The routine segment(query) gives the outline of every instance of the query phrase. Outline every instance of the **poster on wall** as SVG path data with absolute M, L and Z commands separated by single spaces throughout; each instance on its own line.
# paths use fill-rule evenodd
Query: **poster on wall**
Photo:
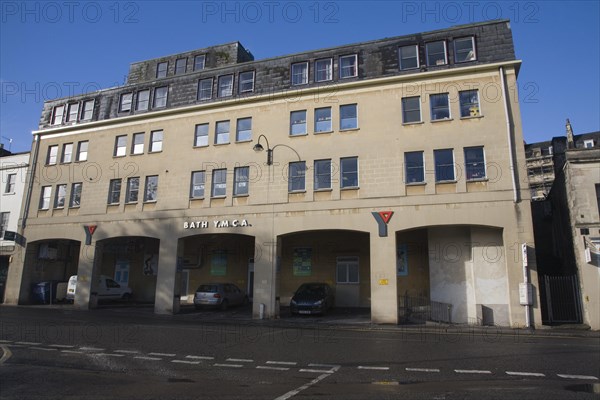
M 157 275 L 158 267 L 158 254 L 153 254 L 145 253 L 144 256 L 143 274 L 146 276 Z
M 129 260 L 117 260 L 115 264 L 115 268 L 114 279 L 117 282 L 122 285 L 127 286 L 129 281 L 129 273 L 130 265 Z
M 225 276 L 227 272 L 227 253 L 224 251 L 217 251 L 211 255 L 211 263 L 210 274 L 213 276 Z
M 312 264 L 311 260 L 312 256 L 312 248 L 296 248 L 293 252 L 293 276 L 310 276 L 312 272 Z
M 406 244 L 399 244 L 397 247 L 397 276 L 408 276 L 408 260 L 407 253 L 408 253 Z

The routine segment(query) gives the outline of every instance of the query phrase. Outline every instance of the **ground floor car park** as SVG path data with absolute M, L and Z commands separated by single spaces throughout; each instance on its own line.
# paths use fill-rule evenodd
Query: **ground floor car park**
M 370 309 L 372 322 L 397 324 L 407 313 L 420 311 L 419 304 L 440 304 L 446 319 L 456 323 L 493 324 L 507 326 L 525 326 L 528 308 L 530 321 L 539 323 L 538 295 L 534 284 L 531 307 L 522 306 L 519 285 L 524 280 L 521 244 L 532 244 L 525 216 L 519 215 L 511 204 L 491 203 L 487 205 L 455 205 L 407 207 L 393 206 L 338 209 L 290 210 L 240 208 L 228 215 L 196 215 L 176 216 L 165 213 L 154 219 L 120 221 L 110 214 L 91 221 L 53 226 L 30 224 L 25 232 L 28 244 L 10 266 L 5 301 L 13 304 L 30 302 L 29 288 L 35 281 L 68 279 L 70 275 L 78 275 L 78 288 L 73 307 L 89 308 L 95 304 L 92 276 L 105 275 L 126 281 L 133 290 L 133 299 L 142 302 L 154 302 L 155 313 L 177 313 L 181 304 L 192 304 L 195 290 L 201 283 L 220 282 L 232 283 L 248 293 L 253 302 L 253 317 L 277 318 L 281 306 L 287 306 L 296 289 L 305 282 L 325 282 L 334 288 L 337 307 L 357 307 Z M 41 243 L 58 243 L 55 261 L 40 258 Z M 529 282 L 538 282 L 534 261 L 530 257 L 527 271 Z

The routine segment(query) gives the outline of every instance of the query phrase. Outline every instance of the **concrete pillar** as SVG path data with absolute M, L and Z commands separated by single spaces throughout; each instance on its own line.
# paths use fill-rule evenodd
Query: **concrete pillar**
M 155 297 L 155 305 L 154 310 L 156 314 L 171 314 L 179 312 L 180 295 L 177 290 L 179 288 L 177 268 L 177 254 L 178 240 L 175 236 L 168 238 L 164 238 L 160 239 L 158 270 Z
M 100 268 L 102 257 L 101 245 L 94 244 L 90 245 L 81 244 L 80 249 L 77 277 L 77 284 L 73 307 L 81 309 L 96 308 L 98 299 L 97 295 L 98 287 L 98 279 L 100 275 Z
M 396 246 L 395 233 L 390 231 L 386 237 L 380 237 L 377 231 L 370 233 L 370 254 L 371 276 L 371 319 L 373 323 L 398 324 L 398 307 L 397 288 L 396 265 Z
M 263 314 L 263 318 L 279 318 L 279 302 L 277 301 L 278 291 L 278 281 L 277 260 L 278 248 L 281 240 L 275 240 L 268 234 L 261 234 L 255 237 L 254 280 L 253 318 L 258 319 L 261 314 L 261 307 L 264 307 Z
M 26 303 L 29 298 L 29 293 L 30 279 L 24 279 L 25 277 L 25 271 L 26 249 L 18 246 L 13 256 L 9 258 L 8 272 L 4 297 L 4 304 L 11 304 L 13 305 Z M 24 280 L 26 280 L 28 285 L 24 285 Z

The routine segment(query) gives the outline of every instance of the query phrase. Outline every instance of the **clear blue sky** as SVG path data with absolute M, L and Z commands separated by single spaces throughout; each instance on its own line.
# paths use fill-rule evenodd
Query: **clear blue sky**
M 259 59 L 316 49 L 444 28 L 454 25 L 503 18 L 511 20 L 517 57 L 523 61 L 519 77 L 520 97 L 524 136 L 527 142 L 541 141 L 564 134 L 565 119 L 570 118 L 576 134 L 600 130 L 600 1 L 458 1 L 448 2 L 402 1 L 311 1 L 261 0 L 248 2 L 196 1 L 70 1 L 30 2 L 1 0 L 0 57 L 0 136 L 8 149 L 8 138 L 13 138 L 12 151 L 28 151 L 31 144 L 31 132 L 37 128 L 44 100 L 122 84 L 128 71 L 129 63 L 238 40 Z

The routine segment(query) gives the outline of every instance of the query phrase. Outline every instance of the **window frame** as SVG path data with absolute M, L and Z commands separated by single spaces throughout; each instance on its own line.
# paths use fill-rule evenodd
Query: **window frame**
M 208 147 L 209 145 L 209 123 L 204 123 L 200 124 L 196 124 L 195 126 L 194 137 L 194 147 Z M 206 134 L 200 135 L 198 135 L 198 131 L 199 127 L 203 127 L 205 126 L 206 128 Z M 205 144 L 198 144 L 198 138 L 201 137 L 205 137 Z
M 175 75 L 185 74 L 187 70 L 187 58 L 177 58 L 175 62 Z M 182 67 L 181 64 L 182 61 L 183 63 L 183 71 L 181 71 Z
M 340 189 L 346 190 L 349 189 L 357 189 L 360 187 L 359 172 L 359 160 L 357 156 L 352 156 L 350 157 L 344 157 L 340 158 Z M 344 165 L 344 161 L 349 161 L 354 159 L 355 163 L 355 171 L 345 171 Z M 346 185 L 344 182 L 346 175 L 350 175 L 352 174 L 356 174 L 355 185 Z
M 255 72 L 253 69 L 252 71 L 248 71 L 240 72 L 238 76 L 238 93 L 241 94 L 246 93 L 250 93 L 254 92 L 255 78 Z M 249 81 L 251 82 L 251 87 L 248 89 L 244 89 L 244 86 L 248 84 L 246 83 Z M 251 74 L 251 78 L 250 80 L 246 79 L 243 78 L 244 75 L 249 75 L 247 74 Z
M 234 168 L 234 182 L 233 195 L 238 197 L 243 196 L 249 196 L 249 166 L 238 167 Z
M 162 86 L 160 87 L 156 87 L 154 90 L 154 96 L 152 104 L 152 108 L 154 109 L 159 108 L 165 108 L 167 107 L 169 86 Z M 164 96 L 158 96 L 159 91 L 163 92 L 161 91 L 164 90 Z M 159 105 L 157 101 L 161 101 L 161 104 L 164 97 L 164 105 Z
M 120 113 L 124 113 L 131 112 L 133 105 L 133 92 L 127 92 L 125 93 L 121 93 L 119 99 L 119 105 L 118 112 Z
M 307 110 L 305 109 L 303 110 L 295 110 L 290 112 L 290 131 L 289 136 L 303 136 L 308 134 L 307 129 Z M 304 116 L 303 123 L 299 124 L 294 122 L 293 115 L 300 113 L 304 113 Z M 304 128 L 303 131 L 304 132 L 294 133 L 294 127 L 297 126 L 301 126 L 302 124 Z
M 3 239 L 6 231 L 8 230 L 8 226 L 10 217 L 10 212 L 7 212 L 4 211 L 0 212 L 0 239 Z
M 48 151 L 46 159 L 46 165 L 56 165 L 58 162 L 58 145 L 51 145 L 48 147 Z
M 478 60 L 477 59 L 477 54 L 475 38 L 474 36 L 466 36 L 468 37 L 456 38 L 455 38 L 453 42 L 454 48 L 454 57 L 455 63 L 464 63 L 474 61 Z M 472 40 L 471 41 L 471 50 L 466 54 L 468 55 L 470 51 L 471 53 L 472 51 L 473 55 L 471 59 L 465 60 L 459 60 L 458 57 L 457 43 L 461 41 L 467 40 L 468 39 Z
M 67 184 L 57 184 L 56 187 L 53 206 L 54 209 L 64 209 L 66 205 L 67 189 Z
M 360 258 L 357 256 L 341 256 L 336 258 L 336 285 L 356 285 L 360 284 Z M 351 280 L 350 268 L 347 268 L 351 265 L 356 267 L 356 280 Z M 345 280 L 340 280 L 340 273 L 339 269 L 343 264 L 345 272 Z
M 71 163 L 73 160 L 73 150 L 74 148 L 73 143 L 66 143 L 62 145 L 61 160 L 61 164 Z
M 399 46 L 398 51 L 399 64 L 399 68 L 401 71 L 418 69 L 420 68 L 419 45 L 417 44 L 412 44 L 414 45 Z M 402 53 L 403 49 L 407 49 L 412 47 L 415 51 L 415 56 L 413 57 L 403 57 Z M 416 61 L 416 66 L 412 66 L 406 67 L 403 66 L 403 60 L 408 60 L 414 58 Z
M 205 198 L 206 172 L 204 169 L 199 171 L 192 171 L 191 176 L 190 195 L 190 199 L 201 199 Z M 197 182 L 195 179 L 196 176 L 201 176 L 201 182 Z M 197 195 L 193 194 L 198 190 L 199 191 L 201 190 L 201 195 Z M 202 186 L 198 189 L 195 189 L 196 186 Z
M 449 93 L 433 93 L 435 94 L 430 94 L 429 98 L 430 108 L 430 115 L 431 121 L 440 121 L 453 119 L 452 118 L 450 103 L 449 98 Z M 439 105 L 434 107 L 434 99 L 440 99 L 445 98 L 445 105 L 439 106 Z M 444 113 L 444 110 L 448 116 L 439 118 L 435 115 L 438 113 Z
M 82 190 L 82 182 L 76 182 L 71 184 L 71 191 L 69 201 L 69 208 L 78 208 L 81 206 Z M 77 201 L 77 204 L 74 203 Z
M 125 204 L 133 204 L 138 203 L 139 199 L 140 181 L 140 177 L 128 177 L 126 185 L 126 189 Z M 132 184 L 137 181 L 137 188 Z M 135 192 L 135 200 L 133 195 Z
M 162 152 L 162 149 L 164 137 L 164 131 L 161 129 L 152 131 L 151 132 L 150 136 L 149 153 L 155 153 Z M 160 148 L 155 148 L 155 146 L 157 146 Z M 161 140 L 156 140 L 158 138 Z
M 150 89 L 142 89 L 144 90 L 139 90 L 136 94 L 136 98 L 135 111 L 145 111 L 149 110 L 150 104 Z M 142 98 L 141 94 L 145 94 L 145 100 L 141 100 Z M 145 107 L 141 105 L 145 103 Z
M 120 200 L 122 188 L 122 180 L 121 178 L 117 178 L 115 179 L 111 179 L 109 182 L 109 188 L 108 195 L 107 204 L 110 205 L 120 204 Z M 113 201 L 116 193 L 117 202 Z M 118 187 L 116 187 L 117 185 L 118 183 Z
M 290 162 L 288 165 L 288 193 L 297 193 L 306 192 L 306 174 L 307 170 L 305 161 L 298 161 L 294 162 Z M 296 182 L 300 182 L 300 178 L 302 183 L 301 188 L 294 188 Z M 292 165 L 298 165 L 299 167 L 298 169 L 294 169 Z M 297 174 L 296 172 L 302 172 Z
M 403 97 L 401 100 L 402 106 L 402 122 L 404 125 L 409 124 L 413 124 L 422 123 L 423 121 L 422 117 L 421 96 L 420 95 L 416 96 Z M 409 115 L 406 113 L 414 113 L 417 109 L 407 109 L 406 105 L 407 101 L 417 99 L 419 115 L 419 120 L 411 120 L 409 121 L 407 117 Z
M 194 63 L 193 70 L 195 71 L 199 71 L 205 69 L 206 59 L 206 54 L 199 54 L 194 56 Z M 202 67 L 200 68 L 198 68 L 198 66 L 199 62 L 197 61 L 201 58 L 202 60 L 202 64 L 201 62 Z
M 143 203 L 153 203 L 157 202 L 158 187 L 159 175 L 149 175 L 145 177 Z
M 296 86 L 305 85 L 309 83 L 309 61 L 303 61 L 301 62 L 296 62 L 291 64 L 290 69 L 290 82 L 292 86 Z M 295 68 L 301 66 L 305 67 L 304 73 L 302 70 L 300 74 L 295 72 Z M 297 82 L 296 78 L 298 76 L 300 76 L 302 80 Z
M 224 120 L 220 121 L 215 122 L 215 140 L 214 144 L 216 145 L 220 145 L 229 144 L 230 142 L 230 131 L 231 127 L 230 120 Z M 219 131 L 220 127 L 224 127 L 226 125 L 227 127 L 227 131 Z M 225 136 L 225 140 L 221 139 Z
M 7 179 L 4 192 L 6 194 L 14 194 L 16 189 L 16 182 L 17 174 L 15 173 L 11 173 L 7 174 Z
M 197 95 L 197 101 L 202 101 L 211 100 L 213 96 L 213 89 L 214 79 L 215 78 L 211 77 L 210 78 L 206 78 L 198 80 Z M 209 81 L 210 81 L 209 92 L 209 96 L 204 98 L 202 94 L 207 90 L 202 88 L 203 83 Z
M 473 118 L 482 117 L 481 108 L 479 93 L 478 89 L 471 89 L 469 90 L 459 91 L 459 102 L 460 118 L 462 119 Z M 474 92 L 477 98 L 476 109 L 476 115 L 471 115 L 471 113 L 475 108 L 472 101 L 473 97 L 469 95 L 470 99 L 469 102 L 463 102 L 463 94 L 466 95 Z M 464 113 L 465 107 L 468 107 L 469 115 L 463 115 Z
M 354 104 L 348 104 L 340 105 L 339 111 L 340 125 L 340 131 L 353 130 L 359 129 L 358 116 L 358 107 L 357 103 L 352 103 Z M 343 122 L 346 121 L 350 120 L 352 118 L 343 118 L 343 109 L 348 108 L 353 106 L 354 107 L 354 111 L 355 117 L 353 118 L 356 122 L 354 127 L 343 127 Z
M 117 135 L 115 138 L 115 142 L 113 154 L 113 157 L 125 157 L 127 154 L 127 135 Z M 124 143 L 121 145 L 119 145 L 120 138 L 124 140 Z M 120 149 L 121 151 L 122 154 L 120 154 Z
M 339 79 L 347 79 L 355 77 L 359 76 L 358 75 L 358 55 L 359 54 L 355 53 L 354 54 L 350 54 L 341 56 L 339 56 Z M 346 59 L 350 58 L 353 57 L 354 59 L 354 65 L 353 63 L 354 70 L 354 74 L 352 75 L 344 75 L 344 69 L 347 68 L 342 65 L 344 59 Z
M 435 66 L 449 65 L 448 64 L 448 56 L 447 45 L 446 40 L 436 40 L 438 41 L 434 41 L 426 43 L 425 42 L 426 60 L 426 65 L 430 67 Z M 436 60 L 436 63 L 432 64 L 430 62 L 430 53 L 429 46 L 432 45 L 437 44 L 439 43 L 443 43 L 444 63 L 438 63 Z M 431 55 L 441 54 L 440 52 L 436 53 L 434 53 Z
M 48 185 L 46 186 L 41 186 L 40 197 L 39 210 L 49 210 L 50 208 L 50 204 L 52 196 L 52 186 Z
M 313 187 L 315 191 L 327 191 L 332 190 L 332 159 L 321 159 L 319 160 L 314 160 L 314 176 L 313 174 L 314 183 Z M 327 162 L 329 166 L 329 170 L 328 174 L 319 172 L 319 164 L 327 164 Z M 328 175 L 328 186 L 320 186 L 320 179 L 325 176 Z
M 333 79 L 333 59 L 334 58 L 330 57 L 328 58 L 324 58 L 315 60 L 314 65 L 314 82 L 323 82 L 332 81 Z M 328 73 L 328 77 L 320 80 L 319 75 L 320 71 L 319 68 L 319 64 L 323 62 L 328 62 L 329 70 L 325 69 L 326 73 Z
M 234 82 L 234 75 L 232 74 L 226 74 L 218 77 L 217 92 L 217 97 L 220 98 L 230 97 L 233 96 Z M 231 84 L 226 86 L 228 86 L 227 91 L 228 94 L 224 94 L 222 83 L 222 79 L 226 79 L 227 78 L 231 78 Z
M 467 182 L 482 181 L 487 180 L 487 169 L 485 151 L 484 146 L 470 146 L 463 149 L 464 156 L 465 170 L 465 177 Z M 481 159 L 474 161 L 468 161 L 467 151 L 479 149 L 481 152 Z M 473 173 L 473 168 L 478 168 L 474 171 L 479 171 L 482 169 L 477 167 L 480 162 L 482 165 L 483 176 L 471 177 L 469 175 Z
M 67 105 L 66 122 L 77 122 L 79 119 L 79 113 L 80 103 L 78 102 L 76 103 L 70 103 Z M 73 111 L 73 107 L 77 107 L 74 109 Z
M 314 134 L 328 133 L 333 132 L 332 109 L 332 107 L 322 107 L 314 109 Z M 317 112 L 322 112 L 324 111 L 328 111 L 328 120 L 326 117 L 323 121 L 319 121 L 318 118 L 322 118 L 317 116 Z M 318 129 L 319 124 L 323 122 L 325 121 L 327 130 L 322 128 Z
M 143 132 L 133 133 L 131 147 L 130 151 L 130 155 L 139 155 L 144 154 L 145 148 L 145 132 Z M 141 143 L 139 142 L 139 138 L 141 138 Z
M 168 66 L 169 62 L 168 61 L 164 61 L 162 62 L 158 62 L 157 64 L 156 75 L 156 79 L 164 78 L 167 77 L 168 73 Z M 164 66 L 164 69 L 160 67 Z
M 247 142 L 252 140 L 252 117 L 245 117 L 243 118 L 238 118 L 236 122 L 236 142 Z M 250 122 L 250 129 L 240 130 L 240 122 L 248 121 L 249 120 Z M 247 134 L 246 132 L 250 132 L 248 138 L 240 139 L 240 133 L 243 132 Z
M 227 169 L 213 169 L 212 173 L 211 186 L 211 198 L 226 198 L 227 182 Z M 217 188 L 217 185 L 222 185 L 223 194 L 217 194 L 216 191 L 217 189 L 221 189 L 221 187 Z M 219 180 L 216 180 L 218 176 Z M 223 181 L 220 179 L 223 178 Z
M 81 115 L 80 119 L 83 121 L 87 121 L 92 120 L 95 103 L 95 99 L 90 99 L 92 100 L 87 100 L 83 101 Z M 91 107 L 88 108 L 88 107 L 91 103 Z M 89 116 L 85 115 L 88 114 Z
M 51 125 L 58 125 L 62 124 L 65 112 L 65 106 L 64 104 L 62 105 L 56 106 L 53 108 L 51 121 Z
M 405 184 L 409 185 L 413 185 L 422 184 L 426 183 L 425 176 L 425 162 L 424 151 L 410 151 L 404 153 L 404 157 L 405 173 Z M 411 160 L 409 163 L 408 156 L 411 155 L 415 155 L 420 154 L 420 165 L 414 164 Z M 422 179 L 418 180 L 411 180 L 411 172 L 414 170 L 419 170 L 420 172 L 419 177 Z
M 437 183 L 443 183 L 456 182 L 456 167 L 455 160 L 454 149 L 450 149 L 446 148 L 447 149 L 438 149 L 434 150 L 434 159 L 435 181 Z M 438 158 L 437 154 L 441 154 L 441 152 L 450 152 L 452 156 L 452 164 L 446 164 L 448 163 L 442 164 L 438 163 Z M 448 168 L 450 165 L 452 168 L 452 178 L 448 179 L 441 173 L 440 168 Z

